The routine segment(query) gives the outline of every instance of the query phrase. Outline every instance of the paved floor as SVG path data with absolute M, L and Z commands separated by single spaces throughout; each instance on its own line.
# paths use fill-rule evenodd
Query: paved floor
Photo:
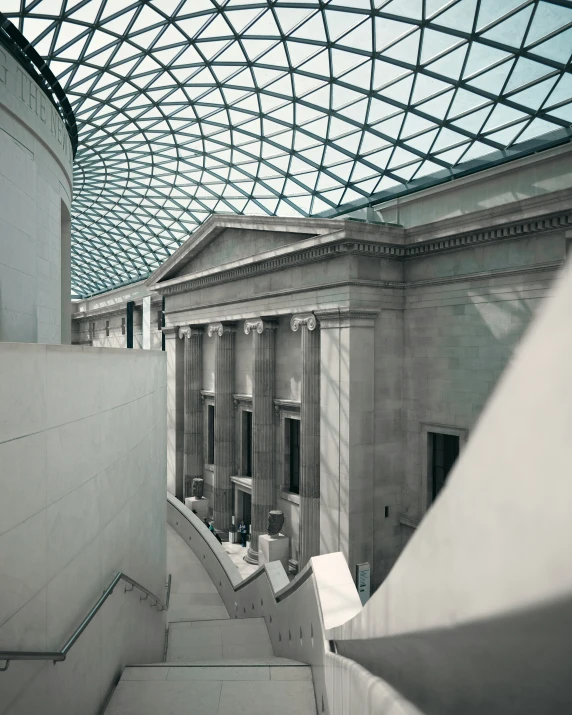
M 222 619 L 228 619 L 229 615 L 223 602 L 209 576 L 197 557 L 173 528 L 167 525 L 167 573 L 171 573 L 172 579 L 170 605 L 167 613 L 169 622 L 178 621 Z
M 167 662 L 145 666 L 131 666 L 126 668 L 106 711 L 106 715 L 235 715 L 240 712 L 256 715 L 316 715 L 316 711 L 311 668 L 296 661 L 274 656 L 264 619 L 230 619 L 222 601 L 201 563 L 184 541 L 171 527 L 167 527 L 167 560 L 172 579 L 171 604 L 168 612 L 169 628 Z

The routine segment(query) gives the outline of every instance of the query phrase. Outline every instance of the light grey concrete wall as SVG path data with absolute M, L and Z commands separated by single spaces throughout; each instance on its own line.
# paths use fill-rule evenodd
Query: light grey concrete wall
M 555 274 L 554 270 L 526 271 L 530 266 L 565 257 L 565 243 L 562 231 L 533 238 L 520 240 L 423 259 L 409 267 L 409 276 L 430 281 L 435 278 L 435 284 L 414 284 L 408 289 L 404 325 L 403 400 L 403 427 L 405 434 L 403 485 L 401 513 L 415 522 L 425 513 L 427 446 L 423 441 L 423 425 L 434 425 L 454 429 L 471 431 L 487 400 L 542 300 L 549 295 Z M 449 281 L 442 275 L 453 270 L 458 274 L 475 272 L 476 263 L 480 269 L 501 272 L 477 280 Z M 404 541 L 411 535 L 411 528 L 403 526 Z M 517 270 L 503 275 L 501 270 L 512 266 Z
M 165 539 L 166 436 L 165 413 L 166 375 L 164 354 L 75 347 L 0 343 L 0 616 L 0 650 L 59 650 L 120 569 L 158 595 L 165 597 Z M 140 599 L 137 591 L 127 593 L 119 586 L 68 654 L 66 661 L 55 666 L 50 662 L 12 662 L 0 685 L 0 714 L 5 715 L 78 715 L 98 715 L 104 699 L 126 663 L 161 659 L 164 633 L 164 618 Z
M 61 260 L 62 202 L 67 207 L 71 206 L 72 178 L 71 144 L 62 121 L 47 98 L 7 51 L 0 49 L 0 341 L 60 343 L 63 305 L 69 301 L 70 295 L 62 295 L 62 264 L 65 272 L 69 259 Z M 70 249 L 65 241 L 65 251 Z

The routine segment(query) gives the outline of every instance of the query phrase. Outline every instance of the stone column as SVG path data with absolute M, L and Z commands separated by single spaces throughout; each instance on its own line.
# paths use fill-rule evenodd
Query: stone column
M 317 312 L 320 324 L 321 342 L 321 388 L 320 392 L 321 412 L 320 432 L 321 446 L 321 508 L 321 553 L 342 551 L 354 576 L 356 563 L 369 562 L 372 569 L 372 581 L 375 573 L 374 536 L 384 525 L 375 523 L 376 483 L 381 487 L 385 478 L 385 464 L 375 475 L 374 464 L 374 451 L 377 447 L 375 424 L 375 362 L 383 358 L 375 344 L 375 326 L 379 311 L 359 308 L 341 308 Z M 390 425 L 380 430 L 377 439 L 382 443 L 388 436 Z
M 201 396 L 202 372 L 202 350 L 203 328 L 187 326 L 179 330 L 179 337 L 184 339 L 184 462 L 183 466 L 184 482 L 184 498 L 192 496 L 192 479 L 203 477 L 203 408 Z
M 299 563 L 299 570 L 305 566 L 310 557 L 319 555 L 320 551 L 320 335 L 316 318 L 312 313 L 291 316 L 291 330 L 296 331 L 301 330 L 302 375 L 301 388 L 300 462 Z
M 167 490 L 181 500 L 183 499 L 183 455 L 184 422 L 183 363 L 183 342 L 178 339 L 179 331 L 179 326 L 163 327 L 167 364 Z
M 234 326 L 216 323 L 208 325 L 207 331 L 209 338 L 214 336 L 216 341 L 215 364 L 215 407 L 213 517 L 216 530 L 229 531 L 231 523 L 232 503 L 232 484 L 230 478 L 234 470 L 234 403 L 233 399 L 235 360 L 234 356 L 235 330 Z
M 251 544 L 245 559 L 248 563 L 258 563 L 259 552 L 258 537 L 267 531 L 268 512 L 274 508 L 275 498 L 274 469 L 274 436 L 273 432 L 274 410 L 273 404 L 275 377 L 275 323 L 258 319 L 245 321 L 244 330 L 247 335 L 254 330 L 253 389 L 253 428 L 252 432 L 253 446 L 252 504 Z

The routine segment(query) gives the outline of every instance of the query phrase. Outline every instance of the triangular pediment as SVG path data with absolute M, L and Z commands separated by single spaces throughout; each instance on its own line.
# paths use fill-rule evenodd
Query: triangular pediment
M 162 266 L 150 276 L 146 283 L 152 290 L 178 278 L 224 269 L 239 262 L 255 261 L 256 257 L 314 236 L 326 234 L 336 230 L 336 219 L 328 219 L 261 217 L 217 214 L 211 217 L 183 244 L 170 257 Z

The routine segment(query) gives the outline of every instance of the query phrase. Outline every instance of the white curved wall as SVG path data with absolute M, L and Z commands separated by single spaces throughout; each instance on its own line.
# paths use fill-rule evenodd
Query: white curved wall
M 165 595 L 166 565 L 165 524 L 166 457 L 166 366 L 163 352 L 0 343 L 0 650 L 59 650 L 118 572 L 122 571 L 163 599 Z M 98 715 L 105 697 L 126 663 L 161 661 L 164 642 L 164 616 L 139 598 L 139 591 L 125 593 L 120 583 L 62 663 L 12 661 L 7 672 L 0 672 L 0 715 Z
M 72 149 L 65 125 L 48 99 L 8 52 L 0 46 L 0 341 L 19 342 L 36 342 L 53 344 L 62 342 L 62 312 L 66 317 L 63 342 L 70 342 L 70 330 L 68 326 L 70 294 L 69 210 L 72 194 Z

